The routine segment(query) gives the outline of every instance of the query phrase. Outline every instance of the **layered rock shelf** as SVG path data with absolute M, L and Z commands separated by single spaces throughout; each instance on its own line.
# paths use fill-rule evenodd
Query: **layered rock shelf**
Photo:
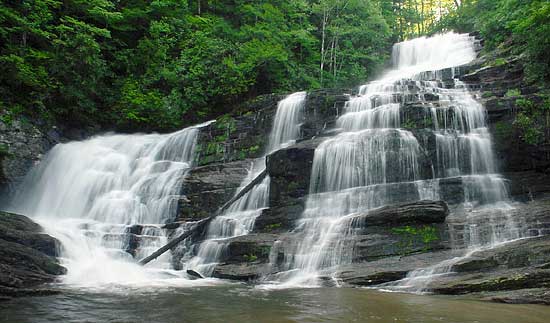
M 57 240 L 42 232 L 42 228 L 37 224 L 24 216 L 4 212 L 0 212 L 0 299 L 20 296 L 39 295 L 46 295 L 58 292 L 44 287 L 43 284 L 53 282 L 57 276 L 66 273 L 65 267 L 60 266 L 55 257 L 58 255 L 59 244 Z

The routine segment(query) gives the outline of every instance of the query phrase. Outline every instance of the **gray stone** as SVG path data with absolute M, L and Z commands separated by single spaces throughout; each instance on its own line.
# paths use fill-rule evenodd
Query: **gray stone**
M 51 237 L 41 233 L 41 227 L 24 216 L 0 212 L 0 296 L 8 297 L 49 294 L 54 292 L 39 286 L 54 281 L 57 275 L 65 274 L 66 269 L 58 264 L 57 260 L 53 257 L 56 253 L 58 242 Z

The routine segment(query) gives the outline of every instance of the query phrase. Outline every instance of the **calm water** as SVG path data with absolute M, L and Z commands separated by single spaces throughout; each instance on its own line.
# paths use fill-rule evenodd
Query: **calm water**
M 18 299 L 7 302 L 0 303 L 0 323 L 53 322 L 115 322 L 119 323 L 158 322 L 167 323 L 208 322 L 271 323 L 290 322 L 389 322 L 426 323 L 438 322 L 453 323 L 549 323 L 550 307 L 531 305 L 509 305 L 467 300 L 449 297 L 423 296 L 392 293 L 383 293 L 369 290 L 344 288 L 273 290 L 268 291 L 255 289 L 244 285 L 228 285 L 185 288 L 165 288 L 153 290 L 125 289 L 116 292 L 66 291 L 62 295 Z

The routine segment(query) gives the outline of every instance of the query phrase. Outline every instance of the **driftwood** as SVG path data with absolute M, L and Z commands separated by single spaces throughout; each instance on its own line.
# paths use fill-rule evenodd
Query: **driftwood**
M 209 222 L 214 218 L 212 216 L 199 221 L 195 225 L 177 237 L 173 239 L 166 244 L 150 255 L 142 259 L 138 263 L 141 265 L 145 265 L 151 261 L 157 258 L 175 246 L 182 241 L 189 237 L 197 231 L 203 228 Z
M 227 202 L 218 209 L 217 214 L 217 215 L 221 214 L 231 205 L 242 197 L 247 193 L 255 186 L 263 181 L 267 174 L 267 171 L 264 167 L 264 170 L 257 175 L 253 180 L 244 187 L 233 197 Z
M 173 239 L 166 244 L 150 255 L 142 259 L 138 263 L 141 265 L 145 265 L 151 261 L 157 258 L 163 254 L 167 251 L 171 249 L 182 241 L 189 237 L 197 231 L 203 229 L 212 219 L 221 214 L 232 204 L 242 197 L 251 190 L 254 186 L 258 184 L 266 177 L 267 173 L 265 168 L 261 173 L 257 175 L 254 179 L 244 187 L 232 198 L 218 209 L 215 215 L 209 217 L 199 221 L 192 227 L 177 237 Z

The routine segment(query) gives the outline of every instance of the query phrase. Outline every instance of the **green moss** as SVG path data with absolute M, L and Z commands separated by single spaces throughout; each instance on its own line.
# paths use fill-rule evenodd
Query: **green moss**
M 5 144 L 0 144 L 0 157 L 9 156 L 11 155 L 11 152 L 10 154 L 9 149 L 7 145 Z
M 424 245 L 422 249 L 424 252 L 428 250 L 431 244 L 440 239 L 437 233 L 437 229 L 433 226 L 425 225 L 427 226 L 419 227 L 405 226 L 393 228 L 391 230 L 393 234 L 400 236 L 401 240 L 398 244 L 399 250 L 400 248 L 400 253 L 404 255 L 413 252 L 413 247 L 418 244 Z
M 227 136 L 228 136 L 236 130 L 236 121 L 229 115 L 224 115 L 216 120 L 216 128 L 219 129 L 226 130 L 227 132 Z
M 509 123 L 501 121 L 498 121 L 495 125 L 495 137 L 500 141 L 504 141 L 508 139 L 512 135 L 513 129 L 512 125 Z
M 244 257 L 245 261 L 252 262 L 256 261 L 259 258 L 256 255 L 252 254 L 251 255 L 245 254 L 244 256 L 243 254 L 243 259 Z
M 293 192 L 297 190 L 298 188 L 299 190 L 300 184 L 298 183 L 293 181 L 289 183 L 288 182 L 287 188 L 288 192 Z
M 414 129 L 418 128 L 416 123 L 413 120 L 409 119 L 407 120 L 401 124 L 401 127 L 405 129 Z
M 494 93 L 489 91 L 490 92 L 483 92 L 481 96 L 482 98 L 486 98 L 493 97 L 494 95 Z
M 265 231 L 273 231 L 281 228 L 282 226 L 282 224 L 280 223 L 275 223 L 273 224 L 268 225 L 265 227 Z
M 430 116 L 424 118 L 424 127 L 427 128 L 432 128 L 434 124 L 433 121 L 432 117 Z
M 510 89 L 506 92 L 505 96 L 508 97 L 516 97 L 521 95 L 521 93 L 519 89 Z
M 526 143 L 532 145 L 537 145 L 541 143 L 545 140 L 545 135 L 543 130 L 545 126 L 548 126 L 550 117 L 550 102 L 545 101 L 542 105 L 537 105 L 531 100 L 524 98 L 520 98 L 516 100 L 516 104 L 521 110 L 516 116 L 514 123 L 514 125 L 520 132 L 522 140 Z
M 496 58 L 491 64 L 491 66 L 495 66 L 496 67 L 506 65 L 508 63 L 506 59 L 502 58 Z

